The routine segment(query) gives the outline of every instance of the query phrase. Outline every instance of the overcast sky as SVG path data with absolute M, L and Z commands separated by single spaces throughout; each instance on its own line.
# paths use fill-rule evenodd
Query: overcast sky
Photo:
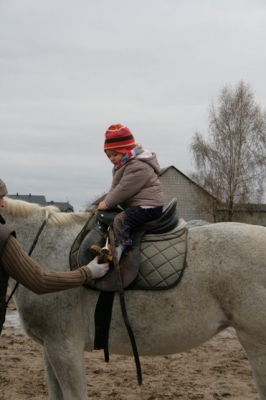
M 216 101 L 223 87 L 228 85 L 235 86 L 242 80 L 250 85 L 256 101 L 264 111 L 266 107 L 266 0 L 53 0 L 0 0 L 0 178 L 6 182 L 10 193 L 45 195 L 47 201 L 69 201 L 78 212 L 85 204 L 109 189 L 111 182 L 111 164 L 103 152 L 104 133 L 110 124 L 121 123 L 130 128 L 136 140 L 146 148 L 157 153 L 161 167 L 174 166 L 187 175 L 194 170 L 192 156 L 188 149 L 195 131 L 207 132 L 209 107 L 212 101 Z

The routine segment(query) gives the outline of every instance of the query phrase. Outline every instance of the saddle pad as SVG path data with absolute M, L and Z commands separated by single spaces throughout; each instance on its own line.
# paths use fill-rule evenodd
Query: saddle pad
M 167 233 L 159 234 L 147 234 L 143 236 L 140 246 L 140 266 L 139 271 L 135 279 L 125 290 L 162 290 L 171 288 L 179 282 L 182 277 L 183 271 L 185 267 L 186 254 L 187 242 L 186 244 L 187 232 L 187 228 L 181 228 L 186 224 L 179 224 L 177 229 Z M 79 250 L 84 238 L 90 231 L 94 225 L 94 221 L 89 221 L 84 227 L 74 242 L 71 249 L 69 257 L 71 271 L 80 267 L 79 260 Z M 83 286 L 89 289 L 95 289 L 89 284 Z
M 187 229 L 183 228 L 182 230 L 170 233 L 155 235 L 145 235 L 143 236 L 140 248 L 140 268 L 137 276 L 130 286 L 126 289 L 156 290 L 169 289 L 178 283 L 182 276 L 185 265 L 186 253 L 187 246 L 186 242 L 187 234 Z

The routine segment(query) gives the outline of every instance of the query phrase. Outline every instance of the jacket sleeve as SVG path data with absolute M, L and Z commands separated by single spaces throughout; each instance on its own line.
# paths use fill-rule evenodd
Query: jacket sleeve
M 35 261 L 24 252 L 17 241 L 13 236 L 10 236 L 3 250 L 1 260 L 4 268 L 8 275 L 30 290 L 37 294 L 42 294 L 64 290 L 80 286 L 85 283 L 89 282 L 92 278 L 89 268 L 81 267 L 74 271 L 67 272 L 43 271 L 38 263 Z
M 118 184 L 109 191 L 104 200 L 108 208 L 113 208 L 123 203 L 131 197 L 138 193 L 147 183 L 154 172 L 152 168 L 144 162 L 138 161 L 127 165 L 124 172 L 122 177 Z

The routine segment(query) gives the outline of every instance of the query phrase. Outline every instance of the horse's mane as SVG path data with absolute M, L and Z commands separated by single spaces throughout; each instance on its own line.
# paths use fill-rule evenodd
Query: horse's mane
M 95 212 L 95 210 L 89 210 L 85 212 L 67 213 L 62 212 L 58 207 L 52 205 L 46 206 L 41 206 L 36 203 L 29 203 L 25 201 L 16 199 L 11 199 L 7 197 L 4 197 L 4 209 L 5 213 L 14 217 L 27 217 L 31 213 L 37 211 L 43 212 L 44 216 L 46 214 L 48 218 L 48 224 L 56 226 L 67 226 L 76 223 L 86 222 L 89 218 L 90 219 Z

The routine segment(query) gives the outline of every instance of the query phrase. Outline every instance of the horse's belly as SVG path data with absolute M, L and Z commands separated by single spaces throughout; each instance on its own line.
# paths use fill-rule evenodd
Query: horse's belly
M 210 339 L 221 330 L 228 326 L 224 320 L 224 316 L 221 310 L 210 296 L 206 295 L 208 307 L 202 305 L 194 301 L 189 300 L 183 301 L 182 296 L 178 298 L 179 302 L 175 302 L 171 296 L 176 295 L 179 289 L 175 289 L 155 294 L 153 293 L 139 294 L 140 298 L 132 301 L 131 297 L 135 298 L 136 294 L 128 295 L 127 310 L 129 319 L 137 345 L 138 350 L 141 355 L 164 355 L 177 353 L 187 351 L 202 344 Z M 132 355 L 132 348 L 129 336 L 122 317 L 120 306 L 117 301 L 114 307 L 109 337 L 109 351 L 115 354 L 128 355 Z M 152 297 L 157 300 L 151 302 Z

